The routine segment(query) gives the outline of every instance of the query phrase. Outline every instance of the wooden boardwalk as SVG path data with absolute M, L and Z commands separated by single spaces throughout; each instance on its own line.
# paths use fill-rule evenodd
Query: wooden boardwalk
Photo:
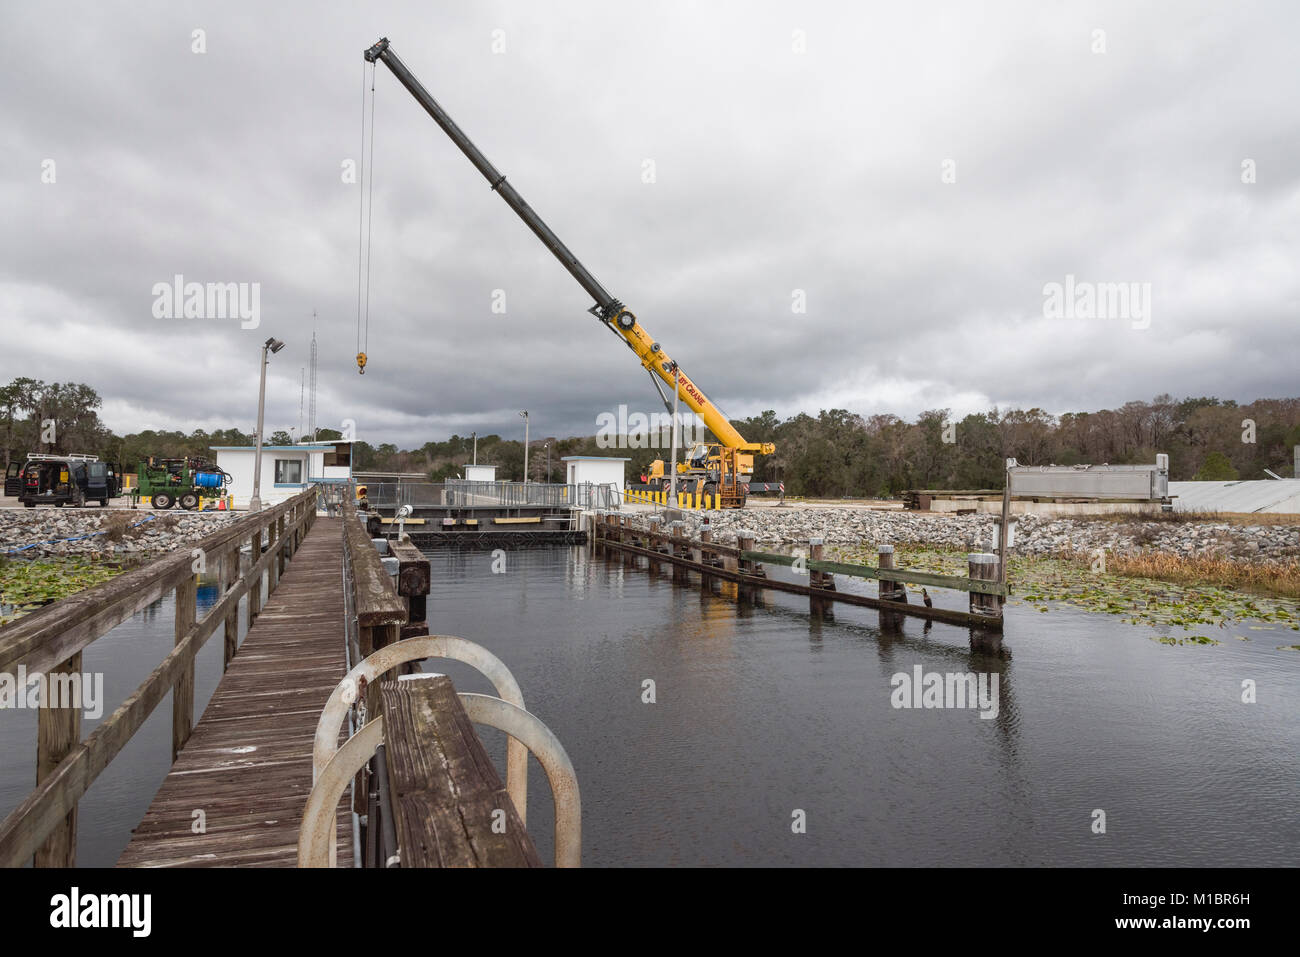
M 312 785 L 312 749 L 317 720 L 329 694 L 346 673 L 341 519 L 318 518 L 260 613 L 122 855 L 117 866 L 148 867 L 197 866 L 296 867 L 299 819 Z M 350 816 L 343 801 L 338 816 L 337 834 L 339 866 L 350 866 L 352 859 Z M 194 833 L 198 811 L 203 812 L 204 833 Z

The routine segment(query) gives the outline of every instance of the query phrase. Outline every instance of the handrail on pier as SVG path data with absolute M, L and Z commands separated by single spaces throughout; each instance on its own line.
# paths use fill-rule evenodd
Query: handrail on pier
M 305 537 L 316 516 L 317 489 L 313 486 L 288 500 L 244 517 L 187 547 L 56 602 L 0 629 L 0 671 L 80 675 L 83 649 L 169 592 L 175 592 L 175 645 L 139 687 L 83 741 L 80 735 L 81 709 L 41 699 L 38 717 L 37 752 L 37 785 L 0 824 L 0 866 L 15 867 L 33 859 L 36 867 L 70 867 L 75 865 L 77 804 L 99 775 L 124 748 L 168 692 L 172 692 L 172 759 L 178 754 L 193 729 L 195 656 L 211 635 L 224 623 L 225 665 L 234 657 L 238 641 L 238 601 L 247 594 L 247 617 L 250 628 L 261 609 L 262 575 L 267 574 L 267 596 L 275 589 L 289 559 Z M 201 620 L 196 617 L 197 574 L 211 564 L 219 564 L 221 597 Z M 240 550 L 250 546 L 249 566 L 241 568 Z
M 477 644 L 452 636 L 423 636 L 404 639 L 379 650 L 358 665 L 336 686 L 320 716 L 313 755 L 314 785 L 303 814 L 299 835 L 299 867 L 334 867 L 335 810 L 345 790 L 385 741 L 383 715 L 373 717 L 340 747 L 336 740 L 347 709 L 374 679 L 404 663 L 434 656 L 467 662 L 488 676 L 503 697 L 466 693 L 457 694 L 470 721 L 503 730 L 524 760 L 519 768 L 508 758 L 508 793 L 523 826 L 526 809 L 526 752 L 536 755 L 550 781 L 555 809 L 555 863 L 558 868 L 581 866 L 581 801 L 575 769 L 558 739 L 540 720 L 525 709 L 517 683 L 501 660 Z

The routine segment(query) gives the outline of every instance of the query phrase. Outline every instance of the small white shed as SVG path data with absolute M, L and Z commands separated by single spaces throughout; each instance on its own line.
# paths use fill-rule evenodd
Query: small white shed
M 590 456 L 566 456 L 561 459 L 566 464 L 566 484 L 579 485 L 590 483 L 594 485 L 617 485 L 620 497 L 625 488 L 625 478 L 626 464 L 631 458 Z
M 276 504 L 298 494 L 311 483 L 325 480 L 325 457 L 336 454 L 336 446 L 333 442 L 283 446 L 263 445 L 260 479 L 260 495 L 264 505 Z M 252 495 L 256 456 L 255 446 L 237 447 L 211 447 L 216 454 L 216 465 L 231 475 L 228 493 L 234 496 L 235 508 L 246 509 Z M 335 466 L 328 480 L 346 482 L 351 466 Z

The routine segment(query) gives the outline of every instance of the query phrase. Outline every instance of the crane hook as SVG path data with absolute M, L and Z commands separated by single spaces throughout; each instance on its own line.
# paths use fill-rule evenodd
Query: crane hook
M 367 360 L 366 352 L 359 352 L 356 357 L 356 361 L 359 369 L 359 374 L 364 375 L 365 367 Z

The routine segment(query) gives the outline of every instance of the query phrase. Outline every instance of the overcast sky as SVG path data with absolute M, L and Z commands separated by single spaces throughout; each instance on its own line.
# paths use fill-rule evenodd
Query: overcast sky
M 1109 407 L 1162 392 L 1239 398 L 1297 395 L 1300 335 L 1300 76 L 1295 51 L 1300 9 L 1295 3 L 661 3 L 599 2 L 3 3 L 5 80 L 0 133 L 4 211 L 0 375 L 88 382 L 104 397 L 103 418 L 112 429 L 254 427 L 259 344 L 271 334 L 289 344 L 270 363 L 266 428 L 296 430 L 315 311 L 319 351 L 318 424 L 355 420 L 358 439 L 410 446 L 458 432 L 520 434 L 519 408 L 532 410 L 532 436 L 593 434 L 601 411 L 662 408 L 632 354 L 585 312 L 592 303 L 385 68 L 377 68 L 368 372 L 356 374 L 359 185 L 344 182 L 344 162 L 360 158 L 363 50 L 381 36 L 584 263 L 731 417 L 843 407 L 862 414 L 1039 406 L 1053 412 Z M 155 283 L 259 283 L 260 327 L 245 330 L 237 319 L 155 318 Z M 1079 283 L 1150 283 L 1150 318 L 1049 318 L 1043 288 L 1070 275 Z M 505 290 L 506 314 L 492 312 L 494 290 Z

